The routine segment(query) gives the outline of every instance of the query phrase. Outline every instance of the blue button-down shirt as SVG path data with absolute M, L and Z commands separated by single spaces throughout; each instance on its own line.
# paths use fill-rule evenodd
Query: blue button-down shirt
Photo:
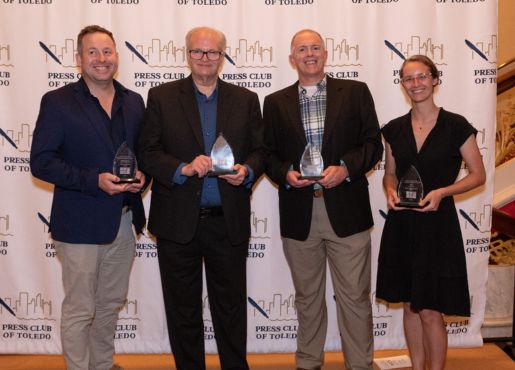
M 199 91 L 194 84 L 195 96 L 200 116 L 204 146 L 204 154 L 210 156 L 211 150 L 217 136 L 216 127 L 218 89 L 218 85 L 215 89 L 212 94 L 208 97 Z M 218 181 L 216 177 L 206 177 L 204 179 L 201 196 L 201 206 L 206 207 L 220 206 L 222 204 L 218 185 Z M 174 175 L 173 181 L 177 184 L 181 184 L 185 182 L 188 177 L 181 174 L 182 168 L 187 164 L 184 163 L 179 166 Z

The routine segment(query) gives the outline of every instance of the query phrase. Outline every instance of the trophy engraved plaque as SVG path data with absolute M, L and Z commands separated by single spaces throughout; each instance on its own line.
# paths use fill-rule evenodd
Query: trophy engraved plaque
M 207 175 L 211 177 L 229 174 L 234 174 L 238 172 L 233 169 L 234 163 L 234 156 L 231 148 L 229 144 L 221 132 L 215 142 L 212 148 L 210 156 L 212 163 L 212 167 Z
M 422 180 L 418 172 L 412 164 L 409 169 L 405 173 L 400 180 L 397 188 L 397 192 L 400 199 L 400 202 L 395 205 L 402 207 L 415 208 L 422 208 L 419 204 L 420 200 L 424 197 L 424 192 Z
M 121 179 L 118 183 L 139 183 L 140 179 L 136 178 L 136 174 L 138 167 L 136 157 L 129 147 L 126 142 L 123 142 L 118 149 L 115 155 L 113 163 L 113 174 Z
M 308 143 L 301 157 L 300 164 L 300 171 L 301 175 L 300 179 L 318 180 L 324 177 L 320 174 L 323 172 L 324 166 L 323 159 L 320 151 L 318 146 L 314 146 Z

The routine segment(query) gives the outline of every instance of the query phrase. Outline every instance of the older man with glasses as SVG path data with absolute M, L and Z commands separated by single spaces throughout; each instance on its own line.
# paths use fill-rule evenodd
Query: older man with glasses
M 218 350 L 222 369 L 248 369 L 246 358 L 247 323 L 246 318 L 246 261 L 250 231 L 250 199 L 252 183 L 261 175 L 266 158 L 263 142 L 263 127 L 258 95 L 246 89 L 221 81 L 218 76 L 223 65 L 226 42 L 224 34 L 212 28 L 201 27 L 190 30 L 186 36 L 187 60 L 192 73 L 187 78 L 158 86 L 149 90 L 146 114 L 140 142 L 140 163 L 143 170 L 154 177 L 148 229 L 157 237 L 158 256 L 170 342 L 178 370 L 205 370 L 202 286 L 202 266 L 204 263 L 209 302 Z M 234 162 L 229 174 L 210 176 L 213 162 L 210 154 L 216 139 L 222 134 L 232 150 Z

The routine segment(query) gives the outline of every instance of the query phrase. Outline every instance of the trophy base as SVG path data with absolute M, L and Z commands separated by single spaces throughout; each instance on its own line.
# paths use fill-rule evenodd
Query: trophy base
M 406 202 L 401 201 L 401 202 L 394 204 L 399 207 L 410 208 L 423 208 L 423 206 L 421 206 L 417 203 L 411 202 Z
M 120 181 L 114 183 L 117 184 L 125 184 L 136 183 L 140 183 L 140 179 L 138 178 L 132 178 L 128 179 L 120 179 Z
M 325 176 L 315 175 L 311 176 L 307 175 L 302 175 L 298 178 L 301 180 L 319 180 L 323 178 Z
M 209 171 L 207 174 L 208 177 L 216 177 L 224 175 L 230 175 L 235 174 L 239 171 L 233 170 L 218 170 L 214 171 Z

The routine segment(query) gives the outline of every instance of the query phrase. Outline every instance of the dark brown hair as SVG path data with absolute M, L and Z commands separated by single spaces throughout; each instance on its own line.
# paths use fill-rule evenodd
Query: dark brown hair
M 90 25 L 85 27 L 79 32 L 79 33 L 77 37 L 77 51 L 80 55 L 82 52 L 82 42 L 85 35 L 93 33 L 103 33 L 108 35 L 112 40 L 116 47 L 116 43 L 113 36 L 112 32 L 100 26 L 96 25 Z

